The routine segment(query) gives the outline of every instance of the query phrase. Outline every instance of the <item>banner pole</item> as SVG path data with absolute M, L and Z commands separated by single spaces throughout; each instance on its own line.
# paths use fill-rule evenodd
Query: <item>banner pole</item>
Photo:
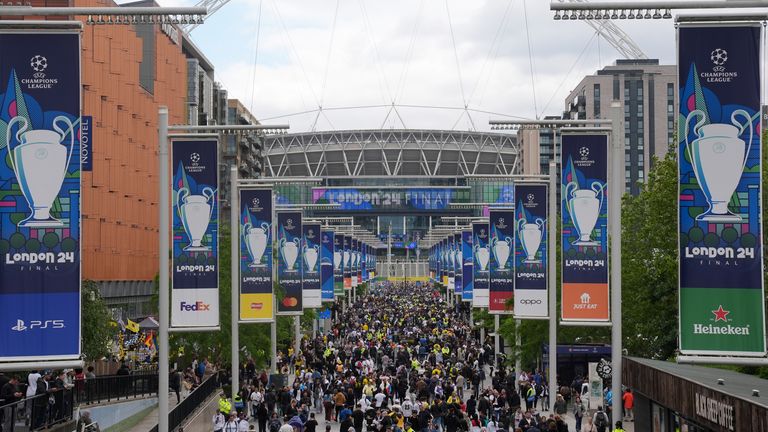
M 159 310 L 158 349 L 158 432 L 168 432 L 169 424 L 169 323 L 169 263 L 170 215 L 169 188 L 170 184 L 169 175 L 168 128 L 168 109 L 164 106 L 159 107 L 158 126 L 159 192 Z
M 277 272 L 277 266 L 275 262 L 275 247 L 274 247 L 277 234 L 276 224 L 277 220 L 276 216 L 275 195 L 274 190 L 271 192 L 272 196 L 272 221 L 270 229 L 271 229 L 271 260 L 273 293 L 272 298 L 273 306 L 272 304 L 273 318 L 270 327 L 271 357 L 271 374 L 277 374 L 277 314 L 276 316 L 277 307 L 276 296 L 274 292 L 274 286 L 277 279 L 276 270 Z
M 295 335 L 294 348 L 294 354 L 297 358 L 299 355 L 301 338 L 300 315 L 295 315 L 294 318 L 294 331 Z
M 619 138 L 617 131 L 623 113 L 621 101 L 612 101 L 611 106 L 613 121 L 612 125 L 611 142 L 611 155 L 612 169 L 608 171 L 611 176 L 608 182 L 613 190 L 609 189 L 610 202 L 609 221 L 609 230 L 611 238 L 610 253 L 611 308 L 613 312 L 611 335 L 612 355 L 612 395 L 613 417 L 614 421 L 623 419 L 622 378 L 622 335 L 621 270 L 621 197 L 623 190 L 624 176 L 620 175 L 624 169 L 624 140 Z
M 239 328 L 238 324 L 239 312 L 239 266 L 240 262 L 239 255 L 240 232 L 239 215 L 239 193 L 237 184 L 238 178 L 237 166 L 233 165 L 230 168 L 230 220 L 231 226 L 230 230 L 231 248 L 231 344 L 232 396 L 233 402 L 239 391 Z
M 500 342 L 499 333 L 500 317 L 497 313 L 494 317 L 494 365 L 495 373 L 498 373 L 499 367 Z
M 522 334 L 521 329 L 521 320 L 516 318 L 515 323 L 515 371 L 515 381 L 516 383 L 521 371 L 521 338 Z M 514 391 L 517 392 L 519 387 L 518 385 L 514 385 Z
M 549 346 L 548 359 L 549 369 L 548 380 L 550 404 L 557 394 L 557 289 L 556 278 L 557 258 L 556 254 L 557 236 L 556 228 L 558 224 L 555 221 L 557 217 L 557 163 L 554 161 L 550 161 L 549 168 L 549 214 L 548 218 L 549 240 L 548 250 L 549 256 L 548 261 L 549 269 L 548 282 L 549 334 Z M 554 142 L 557 137 L 555 132 Z

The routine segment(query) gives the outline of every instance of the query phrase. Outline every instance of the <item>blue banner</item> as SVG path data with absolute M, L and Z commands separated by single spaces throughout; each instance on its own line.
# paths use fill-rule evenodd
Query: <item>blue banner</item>
M 681 353 L 695 355 L 764 356 L 766 351 L 761 188 L 762 184 L 761 99 L 762 94 L 761 59 L 763 52 L 764 28 L 757 22 L 735 25 L 680 25 L 678 40 L 680 99 L 678 116 L 679 212 L 678 216 L 680 248 L 679 345 Z
M 272 189 L 241 189 L 239 197 L 240 203 L 240 221 L 239 228 L 240 250 L 240 321 L 271 322 L 274 318 L 272 270 L 273 261 L 272 256 Z
M 487 308 L 489 305 L 489 277 L 490 245 L 489 224 L 484 222 L 472 222 L 473 241 L 472 242 L 474 263 L 473 270 L 473 307 Z
M 277 315 L 301 315 L 303 311 L 302 274 L 303 267 L 302 238 L 302 213 L 298 211 L 277 212 L 277 237 L 278 263 L 278 273 L 279 289 L 277 293 Z
M 343 285 L 344 281 L 343 276 L 343 245 L 344 235 L 335 233 L 333 239 L 333 257 L 334 297 L 344 296 L 344 289 Z
M 172 166 L 175 171 L 172 184 L 172 233 L 173 243 L 171 321 L 171 327 L 210 327 L 219 325 L 218 264 L 218 173 L 217 140 L 176 140 L 172 142 Z
M 472 230 L 467 230 L 462 232 L 461 236 L 462 254 L 462 301 L 471 302 L 473 299 L 473 273 L 474 261 L 472 245 Z
M 351 286 L 356 287 L 359 283 L 360 274 L 359 273 L 359 263 L 360 257 L 359 248 L 359 244 L 358 239 L 352 238 L 350 248 L 351 275 Z
M 561 193 L 562 205 L 562 284 L 561 313 L 563 321 L 609 321 L 608 239 L 608 208 L 607 173 L 608 136 L 604 133 L 562 133 Z
M 0 33 L 0 82 L 6 85 L 1 95 L 0 125 L 4 136 L 0 145 L 0 254 L 0 361 L 58 360 L 79 358 L 81 337 L 80 314 L 80 273 L 81 251 L 80 225 L 81 189 L 78 128 L 80 117 L 80 37 L 78 32 L 58 33 L 8 33 Z
M 517 183 L 515 187 L 515 195 L 518 200 L 515 210 L 515 229 L 516 233 L 514 255 L 514 296 L 515 306 L 514 310 L 516 318 L 524 318 L 528 317 L 543 318 L 548 316 L 547 278 L 547 259 L 548 188 L 546 184 Z
M 320 263 L 321 245 L 322 240 L 321 235 L 320 223 L 305 223 L 302 228 L 303 234 L 303 248 L 302 252 L 303 258 L 303 289 L 302 287 L 304 308 L 319 308 L 322 302 L 321 295 Z
M 352 288 L 352 271 L 351 262 L 352 264 L 351 249 L 352 240 L 351 236 L 346 236 L 346 234 L 343 238 L 343 261 L 342 265 L 343 279 L 343 285 L 345 290 L 348 290 Z
M 454 291 L 455 294 L 460 295 L 462 294 L 463 286 L 463 261 L 462 257 L 463 253 L 462 248 L 462 237 L 461 233 L 453 235 L 453 242 L 455 262 Z
M 92 141 L 92 116 L 82 116 L 81 118 L 79 134 L 80 138 L 80 143 L 81 167 L 82 171 L 92 171 L 93 156 Z
M 323 302 L 334 302 L 334 251 L 335 235 L 334 231 L 328 230 L 321 230 L 321 256 L 320 260 L 321 264 L 321 298 Z
M 366 282 L 368 280 L 367 267 L 367 251 L 368 249 L 366 244 L 365 243 L 361 243 L 361 272 L 362 282 Z
M 491 237 L 490 242 L 491 257 L 490 262 L 490 294 L 489 313 L 495 314 L 510 313 L 514 310 L 512 306 L 507 306 L 507 302 L 514 297 L 514 263 L 513 256 L 515 233 L 515 219 L 513 210 L 503 210 L 491 209 L 489 219 L 489 224 Z

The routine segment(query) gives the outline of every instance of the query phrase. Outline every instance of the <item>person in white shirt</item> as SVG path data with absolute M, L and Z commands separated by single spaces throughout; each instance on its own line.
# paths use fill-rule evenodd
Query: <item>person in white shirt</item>
M 216 432 L 222 432 L 224 428 L 226 421 L 226 420 L 224 416 L 221 412 L 216 412 L 213 416 L 212 420 L 213 424 L 213 431 Z
M 235 412 L 230 413 L 230 414 L 228 419 L 224 426 L 223 432 L 239 432 L 238 422 L 239 424 L 239 422 L 236 416 Z
M 246 418 L 246 414 L 245 413 L 241 413 L 239 419 L 238 421 L 237 419 L 238 425 L 238 432 L 248 432 L 250 424 Z
M 36 394 L 37 388 L 37 381 L 42 375 L 37 371 L 32 371 L 28 376 L 28 386 L 26 392 L 26 397 L 30 398 Z M 32 401 L 27 401 L 25 404 L 25 410 L 27 418 L 31 420 Z

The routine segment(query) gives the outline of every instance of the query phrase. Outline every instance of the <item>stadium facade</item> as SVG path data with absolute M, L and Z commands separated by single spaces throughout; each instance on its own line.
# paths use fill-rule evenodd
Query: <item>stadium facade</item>
M 264 177 L 280 179 L 275 185 L 277 204 L 303 206 L 308 217 L 353 217 L 354 225 L 375 235 L 385 244 L 391 239 L 392 252 L 395 256 L 414 258 L 419 254 L 412 251 L 428 246 L 420 242 L 434 226 L 465 223 L 451 218 L 487 216 L 489 206 L 501 204 L 513 205 L 512 186 L 509 176 L 521 174 L 520 153 L 516 136 L 512 134 L 439 130 L 351 130 L 278 135 L 266 137 L 264 145 Z

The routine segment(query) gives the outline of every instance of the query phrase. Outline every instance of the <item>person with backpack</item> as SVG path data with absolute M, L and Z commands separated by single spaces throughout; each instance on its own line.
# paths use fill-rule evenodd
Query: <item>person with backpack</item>
M 609 419 L 607 414 L 603 410 L 603 406 L 598 406 L 597 412 L 593 415 L 592 422 L 597 432 L 606 432 L 609 425 Z

